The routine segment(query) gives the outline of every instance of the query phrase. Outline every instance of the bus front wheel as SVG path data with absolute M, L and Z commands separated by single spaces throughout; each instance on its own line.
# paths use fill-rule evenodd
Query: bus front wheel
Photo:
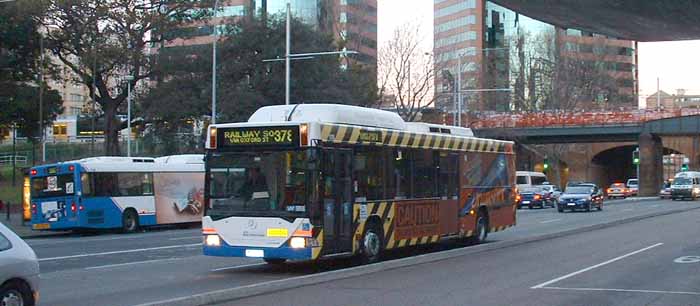
M 127 233 L 131 233 L 137 231 L 139 227 L 139 223 L 138 216 L 135 210 L 131 209 L 128 209 L 123 212 L 122 219 L 122 230 Z
M 363 263 L 374 263 L 379 261 L 382 253 L 383 245 L 383 236 L 381 228 L 377 222 L 371 222 L 366 229 L 361 241 L 362 251 L 362 255 L 361 253 Z

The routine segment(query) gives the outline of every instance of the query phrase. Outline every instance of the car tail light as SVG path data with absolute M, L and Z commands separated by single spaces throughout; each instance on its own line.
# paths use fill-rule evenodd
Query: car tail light
M 537 200 L 541 199 L 541 195 L 539 194 L 535 194 L 534 197 L 535 200 Z
M 77 206 L 75 202 L 72 202 L 71 205 L 71 210 L 74 214 L 77 210 Z

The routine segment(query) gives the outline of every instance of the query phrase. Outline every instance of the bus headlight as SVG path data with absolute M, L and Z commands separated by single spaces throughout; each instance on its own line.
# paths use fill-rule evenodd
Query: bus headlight
M 700 188 L 696 187 L 692 189 L 692 192 L 696 194 L 700 193 Z
M 219 236 L 215 234 L 213 235 L 205 235 L 205 245 L 208 246 L 212 246 L 217 247 L 221 245 L 221 241 Z
M 292 237 L 290 241 L 290 246 L 293 248 L 302 248 L 306 247 L 306 238 L 302 237 Z

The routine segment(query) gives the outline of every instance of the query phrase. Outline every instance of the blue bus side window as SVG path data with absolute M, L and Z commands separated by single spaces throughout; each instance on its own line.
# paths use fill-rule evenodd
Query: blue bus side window
M 81 176 L 81 184 L 82 196 L 91 196 L 92 194 L 92 183 L 90 179 L 90 175 L 87 173 L 82 173 Z

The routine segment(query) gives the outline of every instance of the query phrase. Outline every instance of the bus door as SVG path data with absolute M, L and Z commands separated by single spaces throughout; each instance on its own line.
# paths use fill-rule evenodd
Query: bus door
M 324 239 L 324 252 L 328 254 L 352 251 L 352 204 L 353 200 L 352 185 L 352 161 L 353 155 L 351 149 L 323 149 L 322 177 L 323 191 L 323 217 Z

